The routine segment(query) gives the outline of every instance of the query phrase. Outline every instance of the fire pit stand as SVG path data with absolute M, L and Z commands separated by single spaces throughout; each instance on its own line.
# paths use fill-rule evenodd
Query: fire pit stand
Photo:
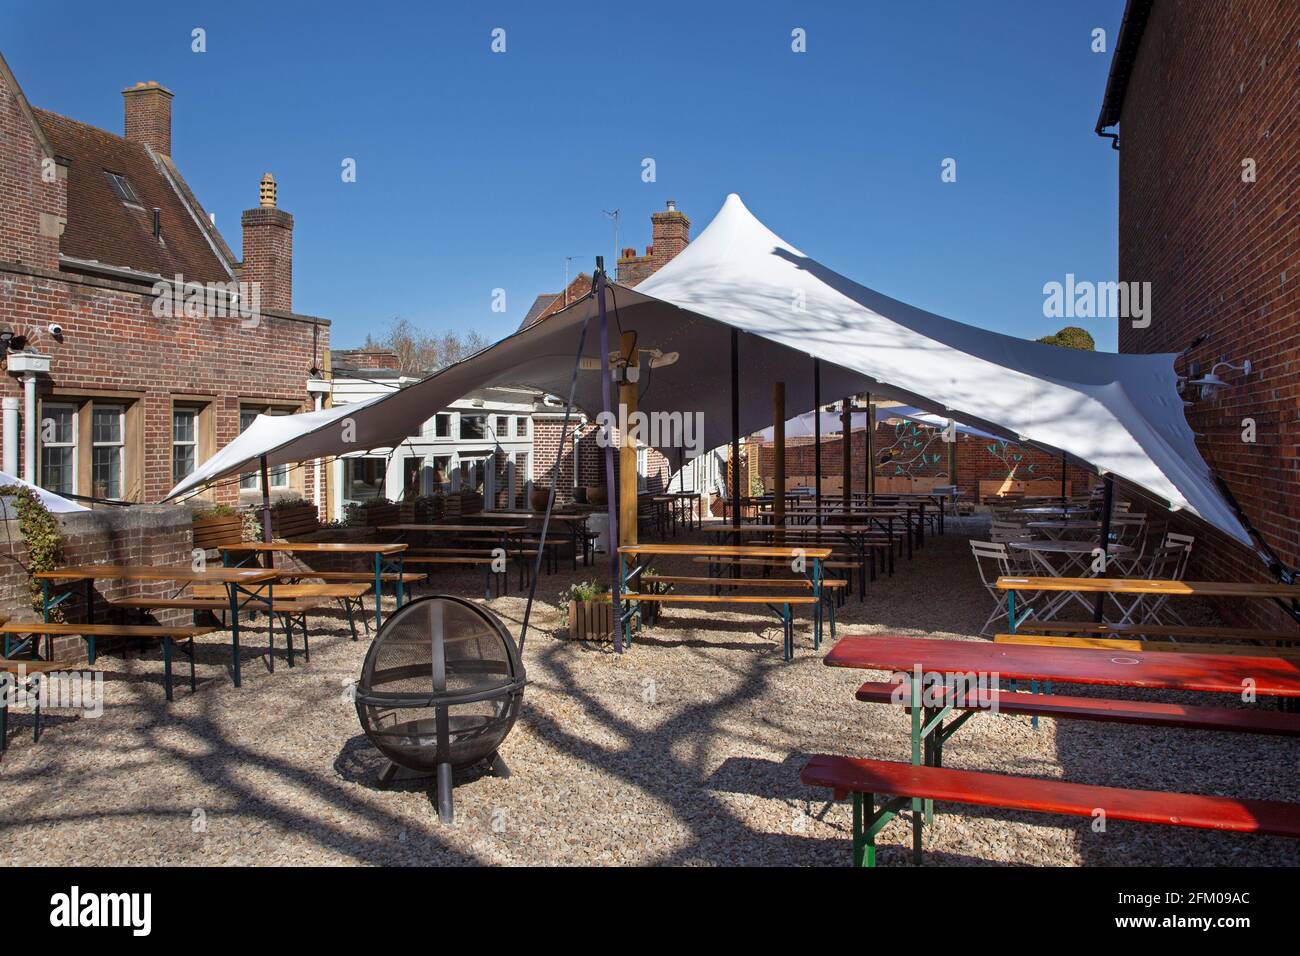
M 414 600 L 386 618 L 366 657 L 354 699 L 364 733 L 391 762 L 380 775 L 380 785 L 390 784 L 400 767 L 434 777 L 439 818 L 449 823 L 454 820 L 453 770 L 484 764 L 499 778 L 510 774 L 498 750 L 517 718 L 526 679 L 518 648 L 498 618 L 474 603 L 453 596 L 437 595 Z

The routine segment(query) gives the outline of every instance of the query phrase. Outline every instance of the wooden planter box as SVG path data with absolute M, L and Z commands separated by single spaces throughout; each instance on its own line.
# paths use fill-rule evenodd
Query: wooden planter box
M 313 533 L 319 529 L 317 510 L 314 505 L 304 503 L 299 505 L 272 509 L 272 533 L 275 538 L 293 538 Z
M 591 601 L 571 601 L 568 606 L 568 625 L 570 638 L 582 640 L 612 640 L 614 628 L 613 605 L 610 600 L 595 600 Z
M 382 525 L 401 523 L 401 510 L 399 506 L 394 504 L 362 508 L 361 512 L 365 524 L 369 527 L 374 527 Z
M 194 547 L 206 550 L 235 545 L 242 542 L 242 514 L 237 514 L 194 518 L 192 522 Z

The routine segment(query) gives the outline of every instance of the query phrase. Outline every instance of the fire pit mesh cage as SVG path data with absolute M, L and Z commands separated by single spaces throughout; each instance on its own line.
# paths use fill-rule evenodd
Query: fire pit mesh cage
M 525 681 L 516 644 L 497 618 L 475 604 L 451 596 L 431 596 L 406 604 L 387 619 L 367 654 L 356 696 L 358 714 L 366 735 L 392 762 L 417 771 L 432 772 L 443 764 L 460 767 L 493 757 L 516 719 Z

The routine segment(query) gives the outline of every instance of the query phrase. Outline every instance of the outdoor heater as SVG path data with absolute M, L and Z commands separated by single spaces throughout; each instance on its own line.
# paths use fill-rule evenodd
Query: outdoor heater
M 391 761 L 379 778 L 386 786 L 400 767 L 434 776 L 439 814 L 443 822 L 453 822 L 453 771 L 484 763 L 498 777 L 510 774 L 498 751 L 518 716 L 526 679 L 519 649 L 499 619 L 481 607 L 456 597 L 437 595 L 414 600 L 389 616 L 378 632 L 364 662 L 355 697 L 358 716 L 366 736 Z

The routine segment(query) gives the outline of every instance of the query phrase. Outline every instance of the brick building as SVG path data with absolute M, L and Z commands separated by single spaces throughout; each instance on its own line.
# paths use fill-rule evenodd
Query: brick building
M 1119 279 L 1150 282 L 1152 313 L 1146 329 L 1121 319 L 1118 344 L 1124 352 L 1184 351 L 1201 336 L 1207 337 L 1185 357 L 1192 377 L 1211 371 L 1217 362 L 1251 362 L 1250 374 L 1223 366 L 1218 372 L 1228 385 L 1209 398 L 1190 387 L 1187 414 L 1204 457 L 1224 480 L 1252 522 L 1286 565 L 1300 565 L 1300 487 L 1297 483 L 1297 415 L 1300 404 L 1300 223 L 1300 6 L 1292 0 L 1243 0 L 1230 4 L 1174 0 L 1129 0 L 1096 132 L 1111 137 L 1118 125 L 1119 209 Z M 1205 544 L 1195 551 L 1195 575 L 1231 579 L 1271 579 L 1257 556 L 1200 526 L 1196 532 Z M 1267 610 L 1264 602 L 1248 602 L 1257 618 Z M 1249 419 L 1258 432 L 1249 442 Z
M 329 346 L 329 322 L 292 312 L 292 216 L 277 207 L 276 184 L 268 173 L 258 185 L 260 204 L 242 215 L 242 260 L 237 260 L 173 162 L 171 136 L 172 92 L 154 82 L 124 89 L 124 136 L 31 106 L 12 73 L 0 57 L 0 337 L 7 341 L 7 373 L 0 382 L 4 467 L 58 492 L 138 502 L 158 501 L 188 471 L 228 442 L 259 412 L 290 413 L 313 408 L 307 379 L 323 362 Z M 311 468 L 284 468 L 272 476 L 276 493 L 314 494 Z M 210 495 L 228 504 L 260 495 L 254 478 L 216 488 Z

